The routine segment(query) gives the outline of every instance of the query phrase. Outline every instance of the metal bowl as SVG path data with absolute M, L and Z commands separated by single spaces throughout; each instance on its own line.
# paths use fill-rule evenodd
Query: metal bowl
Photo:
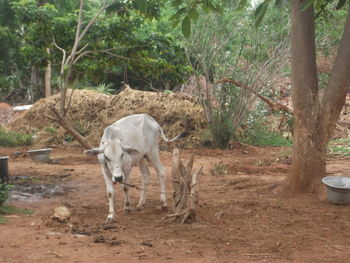
M 44 148 L 46 149 L 41 149 L 31 150 L 27 151 L 30 155 L 32 159 L 32 160 L 40 162 L 48 163 L 50 160 L 50 153 L 52 150 L 52 148 Z
M 350 204 L 350 177 L 333 176 L 323 177 L 322 182 L 327 186 L 327 190 L 328 200 L 336 204 Z

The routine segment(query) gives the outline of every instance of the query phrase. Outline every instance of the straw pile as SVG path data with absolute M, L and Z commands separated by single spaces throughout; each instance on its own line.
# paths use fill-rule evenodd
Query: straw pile
M 173 93 L 169 94 L 152 92 L 138 91 L 127 88 L 118 94 L 112 96 L 99 93 L 89 90 L 74 90 L 72 97 L 72 101 L 71 106 L 68 112 L 67 118 L 78 131 L 93 145 L 98 145 L 103 132 L 104 128 L 121 118 L 131 114 L 142 113 L 147 113 L 156 119 L 162 127 L 168 138 L 172 138 L 181 132 L 186 131 L 188 136 L 179 140 L 180 145 L 184 147 L 191 147 L 201 145 L 200 135 L 201 131 L 206 125 L 204 114 L 201 106 L 193 101 L 190 97 Z M 42 145 L 47 144 L 60 143 L 70 137 L 66 133 L 54 120 L 50 119 L 54 115 L 50 112 L 50 108 L 53 104 L 58 110 L 60 98 L 58 94 L 49 98 L 40 100 L 29 110 L 17 118 L 7 126 L 8 129 L 19 132 L 33 133 L 37 136 L 36 143 Z M 68 99 L 72 91 L 68 91 Z

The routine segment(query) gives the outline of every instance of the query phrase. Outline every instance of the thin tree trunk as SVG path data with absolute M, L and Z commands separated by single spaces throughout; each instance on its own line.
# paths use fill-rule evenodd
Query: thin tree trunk
M 344 32 L 342 37 L 337 55 L 334 64 L 329 82 L 324 94 L 322 101 L 321 109 L 322 123 L 325 123 L 325 131 L 328 141 L 332 134 L 346 99 L 346 95 L 349 89 L 350 83 L 350 75 L 349 73 L 350 65 L 350 10 L 349 8 L 347 19 L 345 25 Z
M 45 71 L 45 98 L 50 97 L 51 95 L 51 61 L 49 60 L 47 60 L 47 65 Z M 50 53 L 50 49 L 48 47 L 47 51 L 48 55 Z

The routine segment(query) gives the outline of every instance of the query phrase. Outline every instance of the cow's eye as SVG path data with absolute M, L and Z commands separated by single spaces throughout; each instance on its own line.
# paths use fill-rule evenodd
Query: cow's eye
M 106 155 L 105 157 L 106 161 L 109 161 L 107 162 L 111 161 Z

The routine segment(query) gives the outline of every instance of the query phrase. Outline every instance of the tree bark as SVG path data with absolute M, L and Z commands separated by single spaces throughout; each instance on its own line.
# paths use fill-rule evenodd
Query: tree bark
M 291 22 L 292 20 L 291 35 L 292 81 L 292 95 L 294 120 L 293 153 L 292 159 L 291 174 L 289 178 L 289 184 L 291 192 L 306 191 L 313 191 L 313 181 L 325 175 L 325 169 L 326 154 L 324 142 L 325 140 L 324 135 L 318 133 L 320 125 L 320 113 L 319 108 L 317 72 L 316 62 L 315 41 L 314 9 L 310 7 L 304 11 L 300 11 L 302 0 L 292 0 L 292 5 Z
M 344 32 L 330 79 L 321 103 L 319 101 L 316 63 L 314 23 L 314 14 L 312 6 L 304 11 L 300 11 L 302 0 L 292 0 L 292 12 L 291 16 L 292 24 L 291 36 L 292 68 L 292 94 L 294 122 L 294 136 L 292 164 L 289 179 L 289 187 L 292 192 L 314 192 L 320 194 L 324 193 L 324 188 L 320 179 L 326 175 L 326 161 L 327 145 L 330 139 L 344 103 L 350 83 L 350 75 L 348 71 L 350 64 L 350 20 L 349 15 L 346 21 Z
M 45 71 L 45 98 L 50 97 L 51 95 L 51 64 L 50 60 L 47 60 L 47 65 Z M 48 55 L 50 53 L 50 49 L 48 47 L 47 51 Z
M 325 123 L 325 132 L 327 136 L 329 140 L 335 127 L 335 126 L 345 102 L 347 92 L 348 92 L 350 84 L 350 73 L 349 75 L 350 64 L 350 8 L 349 10 L 344 29 L 344 31 L 339 47 L 338 51 L 331 74 L 331 77 L 328 84 L 326 89 L 322 100 L 321 111 L 322 123 Z

